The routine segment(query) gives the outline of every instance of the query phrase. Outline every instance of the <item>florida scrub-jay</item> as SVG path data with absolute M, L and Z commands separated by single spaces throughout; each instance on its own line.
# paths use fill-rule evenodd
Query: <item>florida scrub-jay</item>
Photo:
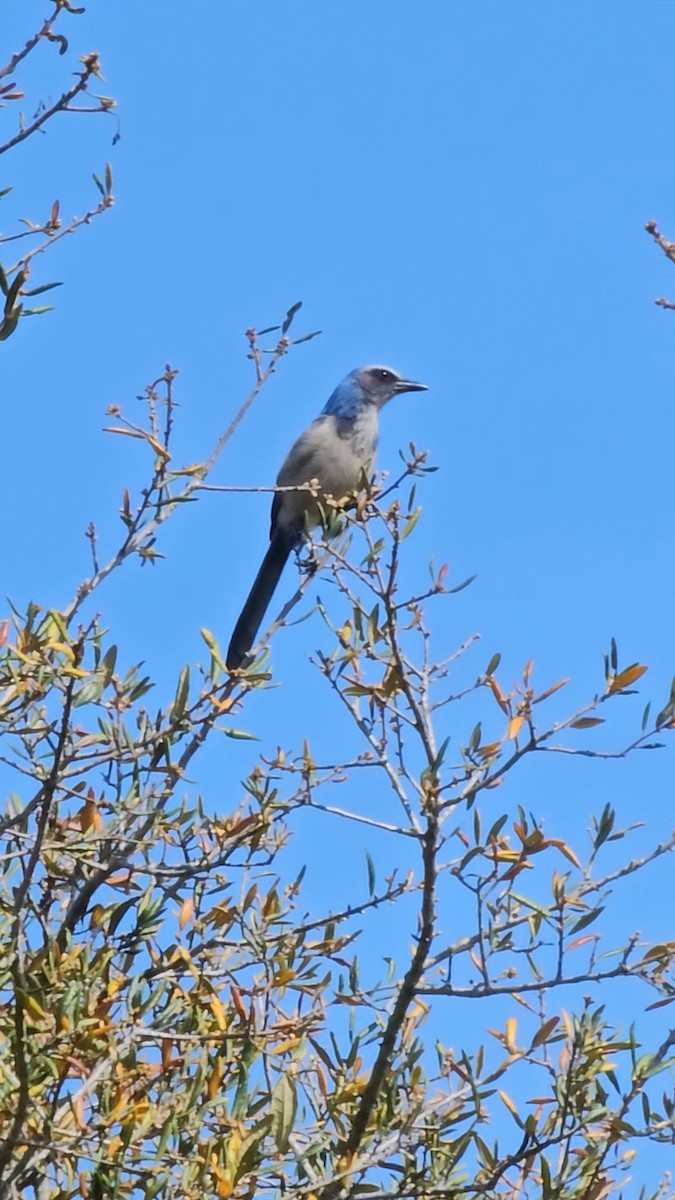
M 321 495 L 329 495 L 338 501 L 359 487 L 363 470 L 372 466 L 377 445 L 380 409 L 396 394 L 427 390 L 426 385 L 406 379 L 390 368 L 376 365 L 357 369 L 346 376 L 331 395 L 322 412 L 306 429 L 293 445 L 279 471 L 276 482 L 279 487 L 299 486 L 315 478 L 320 483 L 321 494 L 317 500 L 307 492 L 283 492 L 275 494 L 271 514 L 270 544 L 233 632 L 227 655 L 227 668 L 237 670 L 249 653 L 289 555 L 300 543 L 308 527 L 319 523 Z

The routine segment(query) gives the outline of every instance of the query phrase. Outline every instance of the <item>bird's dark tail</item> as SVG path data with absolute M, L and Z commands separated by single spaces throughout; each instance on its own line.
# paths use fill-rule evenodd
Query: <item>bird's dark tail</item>
M 251 649 L 286 562 L 297 539 L 296 535 L 290 536 L 278 529 L 272 536 L 271 542 L 237 622 L 231 638 L 227 654 L 226 665 L 229 670 L 237 669 Z

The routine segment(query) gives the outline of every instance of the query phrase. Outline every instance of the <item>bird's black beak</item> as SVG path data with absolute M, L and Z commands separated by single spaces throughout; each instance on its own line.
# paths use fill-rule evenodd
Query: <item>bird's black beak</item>
M 395 386 L 396 393 L 415 392 L 425 391 L 429 389 L 425 384 L 409 380 L 402 379 L 397 382 Z

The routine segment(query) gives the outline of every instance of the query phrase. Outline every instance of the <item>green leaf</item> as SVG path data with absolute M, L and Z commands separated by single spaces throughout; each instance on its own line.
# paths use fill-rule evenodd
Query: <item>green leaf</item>
M 584 914 L 575 922 L 570 931 L 572 935 L 587 927 L 597 919 L 605 909 L 603 905 Z
M 80 707 L 86 704 L 94 702 L 99 698 L 106 686 L 106 680 L 102 673 L 97 671 L 88 679 L 84 682 L 75 695 L 73 701 L 73 707 Z
M 400 541 L 405 540 L 414 529 L 422 512 L 422 507 L 418 506 L 414 513 L 409 518 L 400 535 Z
M 287 1152 L 297 1109 L 297 1089 L 294 1077 L 288 1074 L 283 1074 L 278 1080 L 272 1092 L 270 1104 L 271 1120 L 270 1132 L 275 1141 L 279 1153 L 283 1154 Z
M 207 628 L 202 628 L 200 632 L 203 639 L 212 656 L 215 663 L 221 670 L 225 671 L 226 667 L 222 657 L 218 641 L 212 633 Z
M 108 926 L 108 935 L 112 936 L 125 916 L 136 904 L 138 898 L 134 897 L 124 901 L 115 908 L 112 912 Z
M 474 574 L 458 585 L 450 589 L 445 589 L 445 594 L 452 595 L 462 591 L 473 583 L 477 576 Z
M 215 727 L 226 736 L 235 740 L 259 740 L 257 736 L 247 731 L 219 725 Z
M 444 760 L 447 749 L 451 739 L 448 736 L 443 742 L 434 759 L 429 769 L 436 775 Z
M 106 683 L 110 682 L 115 668 L 117 657 L 117 649 L 116 645 L 112 645 L 107 651 L 102 659 L 98 669 L 103 673 Z
M 372 898 L 375 892 L 375 885 L 376 879 L 374 863 L 369 853 L 366 850 L 366 859 L 368 875 L 368 881 L 369 893 Z
M 38 287 L 29 290 L 26 290 L 24 294 L 29 297 L 35 296 L 58 287 L 63 286 L 62 282 L 57 281 L 38 286 Z
M 13 307 L 23 284 L 26 280 L 26 272 L 23 270 L 19 270 L 16 275 L 9 288 L 5 310 L 6 313 Z
M 311 332 L 294 339 L 294 345 L 299 345 L 313 339 L 321 334 L 321 330 L 318 330 Z
M 45 305 L 26 309 L 24 309 L 21 315 L 25 317 L 33 315 L 40 315 L 54 310 L 54 306 L 50 305 Z
M 373 646 L 380 640 L 379 625 L 379 604 L 376 604 L 368 618 L 367 629 L 367 641 Z
M 5 316 L 4 320 L 0 324 L 0 341 L 7 340 L 15 331 L 20 317 L 22 313 L 22 306 L 20 305 L 13 310 L 10 314 Z
M 180 674 L 175 697 L 170 716 L 171 721 L 176 723 L 181 720 L 185 712 L 189 695 L 190 679 L 190 673 L 189 666 L 185 665 Z
M 290 327 L 295 316 L 302 306 L 302 300 L 292 305 L 287 312 L 285 319 L 282 325 L 282 335 L 286 335 Z

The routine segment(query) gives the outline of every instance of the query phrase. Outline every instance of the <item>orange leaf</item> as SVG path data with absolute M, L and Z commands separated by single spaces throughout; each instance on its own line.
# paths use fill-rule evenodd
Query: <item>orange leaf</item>
M 492 676 L 489 676 L 486 681 L 502 711 L 508 714 L 508 706 L 498 683 Z
M 231 984 L 231 993 L 233 1004 L 238 1015 L 242 1021 L 247 1022 L 248 1020 L 248 1016 L 242 998 L 241 993 L 235 984 Z
M 533 864 L 525 860 L 517 863 L 501 875 L 501 881 L 512 881 L 524 870 L 533 869 Z
M 626 688 L 639 679 L 648 669 L 647 665 L 634 664 L 614 676 L 609 685 L 608 690 L 609 694 L 613 694 Z
M 562 679 L 547 689 L 542 693 L 533 699 L 532 703 L 535 704 L 544 701 L 564 686 L 570 681 L 570 676 Z
M 87 799 L 79 813 L 79 821 L 82 832 L 86 832 L 92 829 L 97 833 L 101 832 L 103 828 L 103 820 L 96 804 L 93 799 Z
M 555 1016 L 544 1022 L 536 1034 L 532 1042 L 532 1048 L 538 1047 L 543 1043 L 547 1041 L 549 1037 L 559 1022 L 559 1017 Z
M 507 731 L 507 738 L 511 741 L 516 739 L 524 721 L 524 717 L 521 715 L 517 715 L 510 719 Z
M 192 897 L 188 897 L 182 902 L 179 912 L 179 929 L 183 930 L 191 919 L 194 909 L 194 900 Z
M 587 934 L 576 939 L 567 946 L 567 951 L 571 951 L 589 942 L 599 941 L 600 936 L 599 934 Z

